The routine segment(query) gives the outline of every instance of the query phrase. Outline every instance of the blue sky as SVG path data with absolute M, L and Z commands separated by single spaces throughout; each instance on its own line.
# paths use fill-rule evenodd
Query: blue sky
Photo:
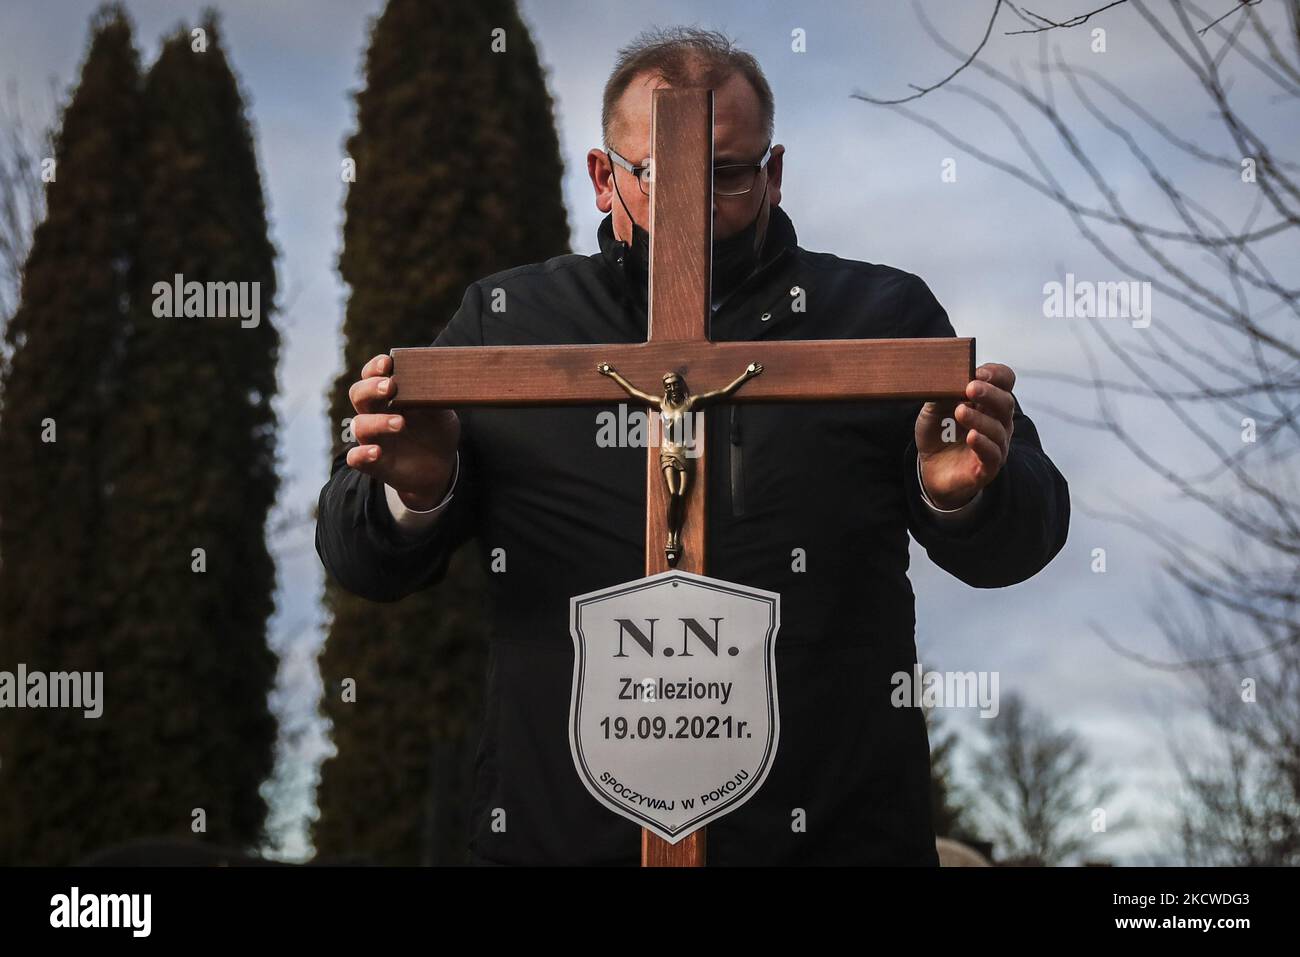
M 783 203 L 805 248 L 901 267 L 926 279 L 961 335 L 977 337 L 980 360 L 1005 362 L 1022 374 L 1016 395 L 1040 429 L 1044 446 L 1070 482 L 1075 509 L 1068 545 L 1049 568 L 1027 583 L 990 593 L 968 588 L 937 569 L 914 547 L 919 656 L 926 667 L 1000 672 L 1001 692 L 1019 691 L 1056 721 L 1083 734 L 1100 766 L 1123 785 L 1112 810 L 1138 814 L 1142 825 L 1129 834 L 1100 836 L 1091 855 L 1135 862 L 1163 859 L 1159 823 L 1176 784 L 1165 746 L 1167 732 L 1196 728 L 1196 709 L 1181 680 L 1116 657 L 1090 627 L 1096 621 L 1133 650 L 1168 658 L 1168 650 L 1150 617 L 1160 576 L 1156 553 L 1145 537 L 1087 513 L 1134 501 L 1212 547 L 1226 546 L 1226 533 L 1148 472 L 1113 440 L 1049 415 L 1045 407 L 1091 416 L 1093 396 L 1033 375 L 1045 371 L 1086 373 L 1082 342 L 1097 341 L 1088 321 L 1044 317 L 1043 285 L 1068 273 L 1098 282 L 1129 278 L 1082 241 L 1058 206 L 956 151 L 933 133 L 894 112 L 850 98 L 854 91 L 901 96 L 948 73 L 954 62 L 927 38 L 910 5 L 887 2 L 791 4 L 525 0 L 523 5 L 555 96 L 574 251 L 592 251 L 598 222 L 582 156 L 599 141 L 600 92 L 618 47 L 645 26 L 691 23 L 725 30 L 760 59 L 776 95 L 776 139 L 787 146 Z M 242 81 L 256 135 L 281 275 L 281 495 L 276 518 L 300 521 L 276 542 L 280 581 L 274 642 L 282 660 L 275 704 L 287 728 L 280 772 L 291 796 L 277 810 L 287 856 L 303 853 L 303 821 L 318 760 L 328 746 L 315 711 L 323 573 L 313 547 L 309 515 L 329 467 L 324 395 L 341 362 L 340 330 L 347 293 L 336 271 L 344 187 L 338 174 L 343 141 L 354 125 L 351 91 L 359 85 L 368 19 L 383 6 L 379 0 L 221 1 L 227 52 Z M 1067 61 L 1099 70 L 1190 139 L 1224 150 L 1229 146 L 1180 66 L 1129 8 L 1119 8 L 1095 22 L 1107 30 L 1107 52 L 1093 53 L 1088 30 L 1055 31 L 1049 39 Z M 0 80 L 13 80 L 38 112 L 50 78 L 62 92 L 75 78 L 93 2 L 11 0 L 0 6 Z M 912 106 L 1000 156 L 1015 157 L 1016 145 L 989 115 L 955 92 L 943 89 Z M 1109 135 L 1074 103 L 1081 142 L 1100 156 L 1105 174 L 1136 211 L 1159 209 L 1139 169 Z M 1257 107 L 1259 124 L 1289 156 L 1297 153 L 1295 103 L 1277 103 L 1255 75 L 1243 74 L 1232 93 Z M 1160 153 L 1165 170 L 1202 186 L 1201 199 L 1238 222 L 1251 201 L 1232 178 L 1216 180 L 1175 153 Z M 145 63 L 152 61 L 160 35 L 180 20 L 196 21 L 203 3 L 129 1 Z M 1184 467 L 1205 467 L 1205 461 L 1147 407 L 1121 400 L 1117 406 L 1154 450 Z M 924 7 L 954 44 L 969 50 L 982 33 L 991 3 L 928 3 Z M 1043 49 L 1034 38 L 1001 35 L 1015 23 L 1008 18 L 993 36 L 983 58 L 1003 68 L 1030 67 Z M 1205 330 L 1173 302 L 1155 298 L 1153 324 L 1175 323 L 1194 341 Z M 1045 161 L 1066 183 L 1092 189 L 1059 149 L 1046 147 Z M 1113 319 L 1106 328 L 1125 348 L 1140 346 L 1147 331 Z M 981 722 L 973 712 L 952 712 L 949 723 L 969 735 Z M 1091 572 L 1092 549 L 1107 549 L 1107 574 Z M 1078 13 L 1078 4 L 1041 3 L 1047 15 Z M 961 80 L 989 94 L 997 89 L 968 72 Z M 806 31 L 806 53 L 790 49 L 794 29 Z M 956 182 L 940 178 L 948 158 L 956 159 Z M 1264 16 L 1280 24 L 1277 4 L 1265 4 Z M 1049 143 L 1044 127 L 1031 125 L 1036 142 Z M 1064 112 L 1069 91 L 1057 89 Z

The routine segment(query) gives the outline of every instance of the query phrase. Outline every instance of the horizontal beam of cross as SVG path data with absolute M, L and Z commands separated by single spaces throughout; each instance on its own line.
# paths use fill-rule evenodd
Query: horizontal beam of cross
M 598 363 L 609 362 L 628 380 L 643 390 L 658 392 L 665 372 L 681 373 L 693 393 L 724 387 L 754 361 L 764 365 L 764 374 L 748 382 L 732 401 L 829 401 L 962 398 L 974 372 L 974 339 L 965 338 L 932 339 L 798 340 L 638 343 L 633 344 L 400 348 L 391 351 L 397 389 L 391 407 L 481 405 L 504 406 L 586 404 L 625 401 L 627 396 L 614 382 L 596 372 Z

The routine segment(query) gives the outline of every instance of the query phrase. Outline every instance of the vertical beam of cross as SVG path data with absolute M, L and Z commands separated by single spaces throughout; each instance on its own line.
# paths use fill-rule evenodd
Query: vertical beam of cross
M 713 90 L 661 89 L 654 92 L 652 127 L 650 286 L 648 304 L 648 342 L 696 344 L 708 341 L 711 285 L 713 126 Z M 692 442 L 699 456 L 694 459 L 681 535 L 682 555 L 675 568 L 698 574 L 706 574 L 706 469 L 704 415 L 698 414 Z M 659 459 L 659 448 L 651 442 L 647 460 L 646 575 L 653 575 L 670 569 L 665 555 L 667 490 Z M 648 830 L 642 829 L 642 866 L 704 866 L 707 829 L 702 827 L 673 845 Z M 687 385 L 699 389 L 706 384 L 687 380 Z

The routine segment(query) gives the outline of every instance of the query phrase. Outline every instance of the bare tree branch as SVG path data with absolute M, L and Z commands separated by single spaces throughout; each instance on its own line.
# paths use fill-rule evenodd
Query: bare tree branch
M 938 47 L 963 63 L 966 83 L 946 83 L 944 91 L 977 105 L 1015 144 L 1010 156 L 998 155 L 908 105 L 888 106 L 979 162 L 1010 177 L 1063 211 L 1089 246 L 1119 277 L 1149 283 L 1165 307 L 1139 338 L 1117 335 L 1104 321 L 1070 325 L 1087 370 L 1026 369 L 1024 375 L 1064 388 L 1090 389 L 1096 405 L 1091 415 L 1049 400 L 1037 406 L 1065 423 L 1104 434 L 1187 504 L 1176 522 L 1121 496 L 1105 511 L 1077 502 L 1079 512 L 1142 534 L 1156 549 L 1159 596 L 1148 613 L 1173 652 L 1165 657 L 1128 648 L 1097 621 L 1090 626 L 1117 655 L 1153 670 L 1187 675 L 1219 744 L 1204 765 L 1175 754 L 1186 795 L 1179 827 L 1188 858 L 1204 863 L 1300 864 L 1300 441 L 1300 288 L 1295 287 L 1300 191 L 1291 132 L 1260 88 L 1293 106 L 1300 101 L 1300 69 L 1269 32 L 1258 0 L 1243 0 L 1215 19 L 1188 0 L 1169 3 L 1158 18 L 1144 0 L 1130 3 L 1176 69 L 1186 70 L 1185 96 L 1205 99 L 1219 145 L 1180 132 L 1177 122 L 1139 102 L 1144 92 L 1065 59 L 1058 49 L 1049 64 L 1043 36 L 1052 29 L 1075 26 L 1118 2 L 1059 22 L 1007 5 L 1039 38 L 1041 82 L 1032 86 L 1018 63 L 1002 70 L 983 57 L 972 60 L 943 38 L 918 7 L 918 15 Z M 1286 0 L 1290 37 L 1300 51 L 1300 0 Z M 973 87 L 985 80 L 994 86 L 992 94 Z M 1069 95 L 1056 98 L 1055 77 Z
M 1239 0 L 1239 3 L 1225 13 L 1197 31 L 1199 35 L 1204 36 L 1210 29 L 1240 10 L 1244 8 L 1258 4 L 1261 0 Z
M 1006 35 L 1015 35 L 1039 33 L 1060 28 L 1071 28 L 1084 24 L 1094 16 L 1110 9 L 1128 2 L 1128 0 L 1114 0 L 1112 2 L 1086 13 L 1077 15 L 1061 22 L 1057 22 L 1027 10 L 1023 11 L 1026 15 L 1043 25 L 1022 30 L 1010 31 Z
M 931 86 L 925 87 L 909 84 L 909 88 L 919 91 L 910 96 L 896 99 L 877 99 L 862 93 L 852 93 L 852 98 L 879 105 L 891 105 L 905 103 L 917 99 L 945 85 L 974 62 L 987 43 L 991 34 L 999 12 L 1005 0 L 995 0 L 995 4 L 983 37 L 965 61 L 944 78 Z

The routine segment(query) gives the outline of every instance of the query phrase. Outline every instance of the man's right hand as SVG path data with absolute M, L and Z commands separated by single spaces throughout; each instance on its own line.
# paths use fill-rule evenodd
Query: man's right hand
M 452 409 L 412 409 L 402 413 L 386 411 L 387 404 L 396 394 L 396 385 L 391 378 L 392 358 L 382 353 L 366 363 L 359 380 L 349 388 L 349 397 L 356 412 L 352 426 L 353 434 L 359 444 L 348 451 L 346 461 L 349 467 L 370 475 L 395 489 L 404 503 L 412 509 L 425 510 L 435 507 L 445 495 L 452 481 L 460 432 L 459 420 Z

